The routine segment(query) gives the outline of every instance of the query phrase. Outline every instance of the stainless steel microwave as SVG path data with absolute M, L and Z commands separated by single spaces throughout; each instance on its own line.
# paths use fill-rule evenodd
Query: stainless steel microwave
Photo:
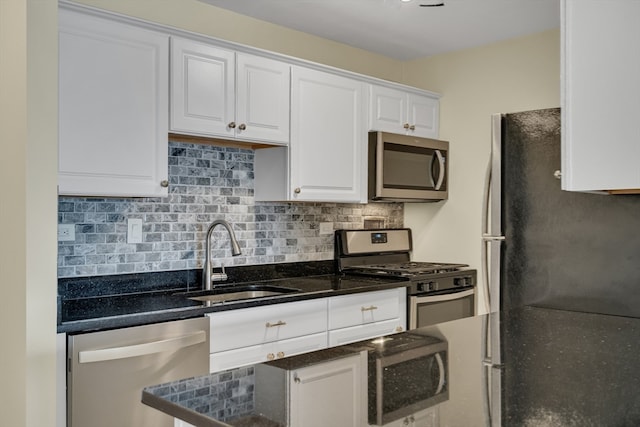
M 368 197 L 370 201 L 421 202 L 434 202 L 448 199 L 448 161 L 449 143 L 444 141 L 383 132 L 369 132 L 368 149 Z
M 368 416 L 370 425 L 384 425 L 445 401 L 449 399 L 448 380 L 448 343 L 433 337 L 410 333 L 402 333 L 388 336 L 371 341 L 368 345 L 373 348 L 368 355 Z

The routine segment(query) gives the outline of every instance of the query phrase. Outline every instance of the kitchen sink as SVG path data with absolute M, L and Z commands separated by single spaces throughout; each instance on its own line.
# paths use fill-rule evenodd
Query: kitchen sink
M 261 298 L 269 297 L 298 292 L 301 290 L 294 288 L 266 285 L 252 284 L 254 285 L 247 285 L 227 286 L 215 288 L 211 290 L 186 293 L 182 294 L 191 300 L 212 303 L 217 303 L 232 302 L 242 300 Z

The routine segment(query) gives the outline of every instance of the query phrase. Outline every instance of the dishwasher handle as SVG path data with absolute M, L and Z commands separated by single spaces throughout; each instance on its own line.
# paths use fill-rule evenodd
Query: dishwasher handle
M 175 351 L 186 347 L 202 343 L 206 341 L 207 335 L 206 331 L 197 331 L 197 332 L 176 337 L 134 345 L 102 349 L 81 351 L 78 353 L 79 363 L 87 363 L 116 360 L 147 355 L 158 353 Z

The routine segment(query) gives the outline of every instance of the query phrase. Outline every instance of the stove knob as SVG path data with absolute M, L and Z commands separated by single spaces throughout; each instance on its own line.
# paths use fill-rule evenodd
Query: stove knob
M 454 286 L 463 286 L 464 284 L 464 278 L 454 278 Z

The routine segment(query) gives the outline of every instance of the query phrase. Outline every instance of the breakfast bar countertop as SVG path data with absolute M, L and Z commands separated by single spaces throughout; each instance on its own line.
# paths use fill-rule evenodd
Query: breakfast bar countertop
M 637 392 L 640 376 L 640 319 L 530 307 L 518 310 L 457 320 L 410 331 L 435 337 L 448 342 L 449 399 L 435 406 L 441 426 L 483 427 L 501 425 L 507 426 L 584 427 L 608 426 L 615 427 L 640 425 L 640 397 Z M 159 385 L 151 385 L 143 390 L 142 401 L 148 405 L 197 426 L 208 427 L 281 426 L 256 412 L 253 405 L 256 395 L 270 392 L 255 386 L 255 365 Z M 490 335 L 498 339 L 503 364 L 492 364 L 486 354 L 485 339 L 488 324 L 501 328 L 499 333 Z M 341 357 L 359 347 L 348 345 L 296 357 L 303 361 L 305 357 L 310 361 Z M 498 390 L 499 396 L 487 397 L 487 390 Z

